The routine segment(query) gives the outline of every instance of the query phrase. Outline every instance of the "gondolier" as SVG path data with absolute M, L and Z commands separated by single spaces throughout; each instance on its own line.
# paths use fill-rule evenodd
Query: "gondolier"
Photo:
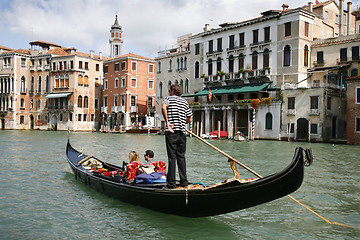
M 186 161 L 185 157 L 186 147 L 186 142 L 185 127 L 187 123 L 191 122 L 192 118 L 192 113 L 189 105 L 186 100 L 180 97 L 182 93 L 181 87 L 177 84 L 173 84 L 170 88 L 170 96 L 165 97 L 163 101 L 162 110 L 165 122 L 167 127 L 165 131 L 166 146 L 167 150 L 168 160 L 167 187 L 171 189 L 176 187 L 176 182 L 175 178 L 176 172 L 176 164 L 177 162 L 180 179 L 180 187 L 187 187 L 188 185 L 187 177 L 186 172 Z

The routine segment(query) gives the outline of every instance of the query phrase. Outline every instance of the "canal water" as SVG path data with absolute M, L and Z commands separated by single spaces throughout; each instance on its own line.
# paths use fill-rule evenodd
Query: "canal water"
M 252 208 L 217 216 L 194 219 L 163 214 L 115 200 L 86 187 L 75 179 L 66 161 L 65 152 L 67 132 L 25 131 L 6 131 L 0 131 L 0 153 L 1 159 L 0 190 L 0 239 L 356 239 L 360 238 L 360 146 L 268 141 L 240 142 L 224 140 L 210 140 L 210 142 L 263 176 L 282 170 L 291 161 L 295 148 L 299 146 L 312 148 L 314 159 L 313 165 L 305 170 L 304 184 L 292 196 L 318 213 L 329 221 L 348 225 L 352 228 L 329 224 L 308 211 L 297 203 L 286 197 Z M 141 157 L 146 149 L 154 150 L 156 160 L 166 161 L 164 137 L 155 135 L 108 134 L 96 133 L 71 133 L 70 137 L 73 147 L 117 165 L 127 158 L 130 150 L 138 151 Z M 187 167 L 189 180 L 210 185 L 233 176 L 226 158 L 195 138 L 187 138 Z M 254 176 L 238 167 L 243 179 Z

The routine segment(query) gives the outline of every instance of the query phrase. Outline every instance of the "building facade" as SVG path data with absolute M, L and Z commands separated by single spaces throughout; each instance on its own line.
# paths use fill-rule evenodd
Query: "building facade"
M 40 41 L 30 42 L 31 50 L 23 50 L 3 51 L 0 55 L 0 85 L 1 112 L 0 115 L 2 129 L 38 129 L 42 130 L 53 129 L 66 130 L 68 129 L 90 131 L 98 127 L 100 112 L 100 108 L 96 109 L 96 99 L 101 99 L 101 91 L 100 82 L 102 78 L 102 63 L 101 56 L 94 56 L 93 51 L 89 54 L 79 53 L 73 48 L 64 48 L 56 44 Z M 79 107 L 79 95 L 85 98 L 86 102 Z M 87 85 L 80 82 L 81 75 L 87 81 Z M 99 86 L 96 92 L 95 80 L 99 80 Z M 81 90 L 81 88 L 86 88 L 86 90 Z
M 348 78 L 347 78 L 346 82 L 347 88 L 347 111 L 346 120 L 347 126 L 346 124 L 347 136 L 347 144 L 360 144 L 360 75 Z
M 110 59 L 104 62 L 104 75 L 102 103 L 101 109 L 102 117 L 102 131 L 121 131 L 136 127 L 153 126 L 155 121 L 156 71 L 156 62 L 151 59 L 130 53 L 116 58 Z

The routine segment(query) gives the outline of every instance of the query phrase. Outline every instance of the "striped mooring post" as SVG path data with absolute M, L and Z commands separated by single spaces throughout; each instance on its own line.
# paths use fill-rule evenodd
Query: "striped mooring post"
M 252 140 L 254 140 L 254 136 L 255 126 L 255 120 L 256 110 L 257 109 L 253 108 L 253 112 L 252 125 Z

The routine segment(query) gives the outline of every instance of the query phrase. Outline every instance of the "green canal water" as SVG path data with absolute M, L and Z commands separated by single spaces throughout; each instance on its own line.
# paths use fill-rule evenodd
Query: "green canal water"
M 305 170 L 304 184 L 291 195 L 330 221 L 349 225 L 354 228 L 330 225 L 290 199 L 286 197 L 255 207 L 223 215 L 193 219 L 163 214 L 115 200 L 86 187 L 75 179 L 66 161 L 65 152 L 67 132 L 25 131 L 0 131 L 0 172 L 0 239 L 360 239 L 360 146 L 268 141 L 238 142 L 223 140 L 210 140 L 210 142 L 263 176 L 282 170 L 291 161 L 295 148 L 299 146 L 312 148 L 314 157 L 313 165 Z M 164 137 L 155 135 L 108 134 L 96 133 L 71 133 L 70 139 L 74 147 L 111 163 L 118 164 L 127 159 L 130 150 L 137 150 L 143 157 L 143 152 L 148 149 L 154 150 L 156 160 L 166 161 Z M 187 138 L 187 159 L 188 179 L 193 182 L 202 182 L 209 185 L 232 177 L 232 172 L 226 158 L 195 138 Z M 238 167 L 243 179 L 254 176 Z

